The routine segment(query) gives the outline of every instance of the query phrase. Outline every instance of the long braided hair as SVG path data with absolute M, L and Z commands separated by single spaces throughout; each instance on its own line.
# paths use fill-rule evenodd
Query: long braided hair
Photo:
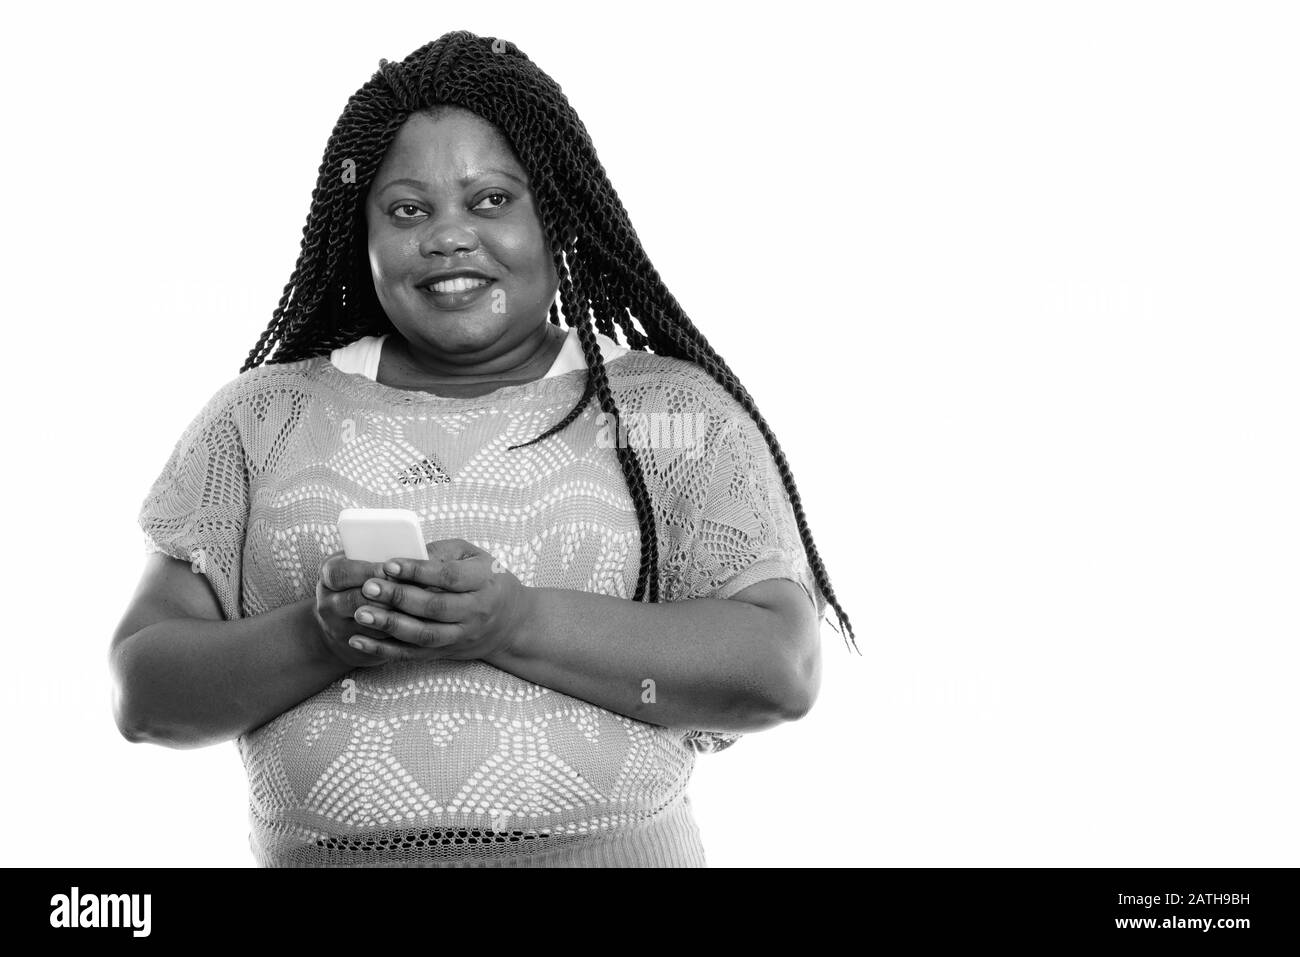
M 617 420 L 618 412 L 597 342 L 596 330 L 618 343 L 617 325 L 631 349 L 687 360 L 706 370 L 749 414 L 764 437 L 785 486 L 815 580 L 856 649 L 851 623 L 839 604 L 813 540 L 786 456 L 748 392 L 680 307 L 649 260 L 585 128 L 558 84 L 511 42 L 455 30 L 419 48 L 399 64 L 381 60 L 379 70 L 349 100 L 325 147 L 297 262 L 269 324 L 245 360 L 241 373 L 266 362 L 285 363 L 325 354 L 364 336 L 397 332 L 378 302 L 369 267 L 363 199 L 388 149 L 411 113 L 435 113 L 450 106 L 469 110 L 496 127 L 512 145 L 526 172 L 557 274 L 564 321 L 576 330 L 589 368 L 583 393 L 576 406 L 561 420 L 524 446 L 544 439 L 572 423 L 595 396 L 601 410 Z M 657 533 L 651 500 L 635 448 L 620 441 L 615 448 L 638 516 L 641 544 L 640 569 L 633 601 L 659 601 Z M 548 321 L 560 325 L 560 310 L 552 302 Z

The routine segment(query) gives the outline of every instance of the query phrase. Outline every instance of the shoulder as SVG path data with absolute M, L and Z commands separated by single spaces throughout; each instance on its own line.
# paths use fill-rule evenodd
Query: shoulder
M 671 483 L 694 481 L 693 476 L 739 462 L 756 471 L 765 468 L 770 457 L 765 439 L 754 418 L 736 398 L 706 370 L 691 361 L 645 353 L 630 353 L 609 367 L 610 383 L 619 412 L 617 423 L 619 439 L 637 448 L 644 471 L 655 474 L 656 482 Z M 614 421 L 602 423 L 612 437 Z
M 328 357 L 314 357 L 289 363 L 266 364 L 247 370 L 228 380 L 215 390 L 192 420 L 189 429 L 208 428 L 226 423 L 233 423 L 242 430 L 268 418 L 268 412 L 276 396 L 289 398 L 287 405 L 301 407 L 303 397 L 317 390 L 321 363 L 328 361 Z
M 728 420 L 750 417 L 741 404 L 704 368 L 691 361 L 645 352 L 629 351 L 608 368 L 610 384 L 620 408 L 626 411 L 679 413 L 697 412 L 715 419 Z
M 271 391 L 298 388 L 309 389 L 319 380 L 320 365 L 329 361 L 328 356 L 318 356 L 287 363 L 267 363 L 242 372 L 225 383 L 214 393 L 214 398 L 220 397 L 231 403 L 237 403 L 243 399 Z

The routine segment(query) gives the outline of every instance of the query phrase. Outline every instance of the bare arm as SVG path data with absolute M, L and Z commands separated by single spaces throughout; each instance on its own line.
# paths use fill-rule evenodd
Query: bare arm
M 744 734 L 801 717 L 812 707 L 820 681 L 818 616 L 801 585 L 782 579 L 761 580 L 726 599 L 705 598 L 653 604 L 569 589 L 524 586 L 481 548 L 461 539 L 429 542 L 430 560 L 396 559 L 389 563 L 393 580 L 375 579 L 364 584 L 375 591 L 353 611 L 389 638 L 361 640 L 360 648 L 396 660 L 476 657 L 519 677 L 650 724 Z
M 189 564 L 158 553 L 149 556 L 143 580 L 113 639 L 108 659 L 114 684 L 114 716 L 120 732 L 130 741 L 154 743 L 173 748 L 195 748 L 231 740 L 268 722 L 356 668 L 380 660 L 345 648 L 337 652 L 328 641 L 315 615 L 316 598 L 303 599 L 270 612 L 233 621 L 225 621 L 207 579 L 191 571 Z
M 533 682 L 651 724 L 748 733 L 802 717 L 812 707 L 821 680 L 817 617 L 800 586 L 785 580 L 765 580 L 725 600 L 708 599 L 652 604 L 562 589 L 533 588 L 534 612 L 516 640 L 488 659 L 495 666 Z

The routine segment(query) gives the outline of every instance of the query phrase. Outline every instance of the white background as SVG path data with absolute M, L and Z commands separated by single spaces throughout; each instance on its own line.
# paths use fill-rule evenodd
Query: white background
M 561 84 L 582 117 L 653 261 L 680 302 L 752 391 L 788 454 L 831 578 L 859 633 L 860 657 L 825 627 L 822 695 L 810 716 L 699 759 L 691 794 L 712 865 L 1296 866 L 1297 694 L 1297 267 L 1300 242 L 1297 22 L 1284 3 L 871 3 L 580 5 L 479 3 L 446 17 L 441 3 L 62 7 L 18 14 L 4 35 L 6 533 L 5 830 L 3 864 L 250 866 L 245 781 L 234 743 L 190 751 L 126 743 L 112 723 L 106 649 L 144 565 L 136 512 L 182 429 L 217 388 L 234 377 L 268 320 L 294 264 L 320 157 L 343 103 L 378 67 L 455 28 L 512 39 Z

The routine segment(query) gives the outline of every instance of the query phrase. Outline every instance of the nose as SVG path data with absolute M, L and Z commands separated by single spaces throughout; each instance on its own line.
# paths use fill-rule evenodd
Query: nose
M 430 220 L 420 242 L 420 254 L 426 258 L 436 254 L 450 256 L 460 252 L 471 252 L 477 249 L 479 244 L 477 233 L 468 227 L 455 215 L 445 215 Z

